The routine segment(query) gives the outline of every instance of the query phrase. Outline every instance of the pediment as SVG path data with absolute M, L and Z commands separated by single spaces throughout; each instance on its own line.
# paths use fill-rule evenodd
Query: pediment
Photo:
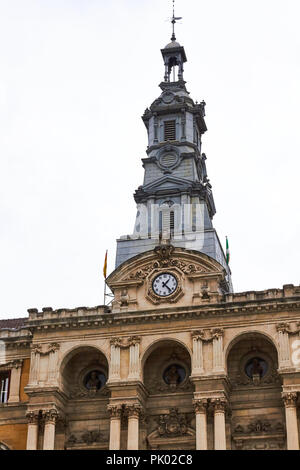
M 159 190 L 168 189 L 172 188 L 173 189 L 183 189 L 188 187 L 192 184 L 190 180 L 183 179 L 168 175 L 158 179 L 156 181 L 143 186 L 143 189 L 145 192 Z
M 122 283 L 122 281 L 144 281 L 154 270 L 162 268 L 175 268 L 184 275 L 194 277 L 198 275 L 203 276 L 207 275 L 224 276 L 224 269 L 217 261 L 203 253 L 192 250 L 188 250 L 183 248 L 176 248 L 170 245 L 164 247 L 163 245 L 150 251 L 141 254 L 129 259 L 121 265 L 108 277 L 107 282 L 112 288 L 115 283 Z

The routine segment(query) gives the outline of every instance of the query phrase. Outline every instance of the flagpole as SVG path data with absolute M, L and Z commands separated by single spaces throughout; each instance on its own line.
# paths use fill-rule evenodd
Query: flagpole
M 105 307 L 106 303 L 105 305 L 106 299 L 106 277 L 104 280 L 104 302 L 103 304 Z

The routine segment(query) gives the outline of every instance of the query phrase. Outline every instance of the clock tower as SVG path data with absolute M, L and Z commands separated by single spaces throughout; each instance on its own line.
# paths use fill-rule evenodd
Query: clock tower
M 173 32 L 171 40 L 161 51 L 164 65 L 164 77 L 160 84 L 161 94 L 145 111 L 142 118 L 147 130 L 148 144 L 145 157 L 142 161 L 145 172 L 143 184 L 134 192 L 134 198 L 137 205 L 137 211 L 133 234 L 120 237 L 117 244 L 116 268 L 129 259 L 152 250 L 157 246 L 166 244 L 204 254 L 218 262 L 226 272 L 222 288 L 223 292 L 232 292 L 231 274 L 220 242 L 212 221 L 216 211 L 211 184 L 208 178 L 206 164 L 207 158 L 202 149 L 202 137 L 207 129 L 205 121 L 205 102 L 194 101 L 187 90 L 184 78 L 184 65 L 187 61 L 185 50 L 175 39 L 174 24 L 176 20 L 173 15 Z

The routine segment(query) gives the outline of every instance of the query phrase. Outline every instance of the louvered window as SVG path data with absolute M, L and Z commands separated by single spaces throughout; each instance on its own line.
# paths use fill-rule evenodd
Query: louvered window
M 171 120 L 169 121 L 165 121 L 164 124 L 164 139 L 165 141 L 169 141 L 176 140 L 176 122 L 175 120 Z
M 173 235 L 174 235 L 174 228 L 175 224 L 174 211 L 170 211 L 166 210 L 167 211 L 160 211 L 159 214 L 159 226 L 160 238 L 163 236 L 168 238 Z
M 3 372 L 5 373 L 0 373 L 0 403 L 6 403 L 8 399 L 9 385 L 9 376 L 10 376 L 9 372 Z

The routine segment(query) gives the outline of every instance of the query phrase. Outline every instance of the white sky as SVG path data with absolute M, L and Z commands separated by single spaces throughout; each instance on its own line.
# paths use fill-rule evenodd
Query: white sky
M 143 179 L 141 159 L 146 156 L 146 130 L 140 116 L 160 93 L 158 85 L 163 78 L 164 69 L 160 51 L 170 40 L 171 30 L 166 20 L 171 14 L 171 0 L 0 0 L 0 318 L 27 316 L 27 308 L 92 306 L 104 303 L 102 269 L 105 250 L 109 249 L 108 272 L 114 269 L 116 237 L 132 232 L 136 210 L 132 195 Z M 203 137 L 203 150 L 207 156 L 208 175 L 212 183 L 217 212 L 213 223 L 224 246 L 225 234 L 229 236 L 234 291 L 261 290 L 291 283 L 300 284 L 299 162 L 300 67 L 299 0 L 177 0 L 176 14 L 183 17 L 183 23 L 177 26 L 176 38 L 185 48 L 188 60 L 184 70 L 188 88 L 194 101 L 205 99 L 208 131 Z

